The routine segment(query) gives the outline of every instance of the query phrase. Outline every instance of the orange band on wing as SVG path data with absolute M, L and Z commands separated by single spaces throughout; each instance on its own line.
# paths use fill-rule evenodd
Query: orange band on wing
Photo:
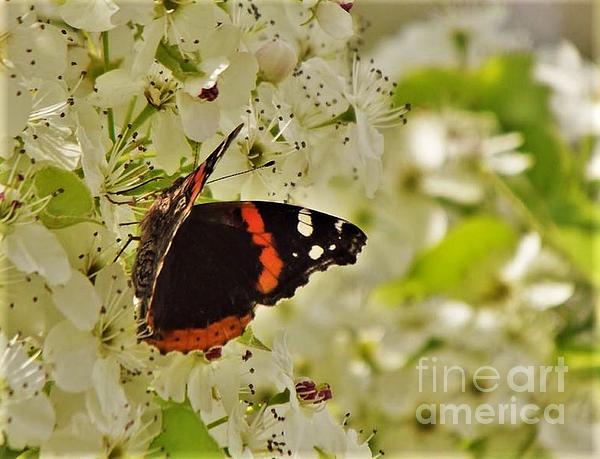
M 271 245 L 263 248 L 259 258 L 260 261 L 263 266 L 263 270 L 260 275 L 257 285 L 259 291 L 266 294 L 274 289 L 278 284 L 278 278 L 283 267 L 283 263 L 276 251 Z
M 216 346 L 222 345 L 232 339 L 241 335 L 247 325 L 252 319 L 252 314 L 248 314 L 240 318 L 236 316 L 228 316 L 221 320 L 212 324 L 205 328 L 192 328 L 160 332 L 160 339 L 147 338 L 146 342 L 155 346 L 163 353 L 172 351 L 189 352 L 195 350 L 200 350 L 204 351 Z
M 247 225 L 247 231 L 251 233 L 264 233 L 265 229 L 263 220 L 257 208 L 253 204 L 249 203 L 241 207 L 241 212 L 242 218 Z
M 259 234 L 253 234 L 252 239 L 254 244 L 265 247 L 268 246 L 273 246 L 272 235 L 271 233 L 261 233 Z
M 257 289 L 264 294 L 271 292 L 278 284 L 279 276 L 283 267 L 283 262 L 279 256 L 274 246 L 273 241 L 272 234 L 265 231 L 264 221 L 257 208 L 252 203 L 247 203 L 241 209 L 242 218 L 247 226 L 247 231 L 251 233 L 253 243 L 263 248 L 259 257 L 260 262 L 263 268 L 256 285 Z

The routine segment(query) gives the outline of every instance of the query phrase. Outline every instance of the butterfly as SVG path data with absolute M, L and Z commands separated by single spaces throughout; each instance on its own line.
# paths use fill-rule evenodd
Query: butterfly
M 244 126 L 240 125 L 227 136 L 205 161 L 187 176 L 178 178 L 171 186 L 160 192 L 142 220 L 138 248 L 132 271 L 138 314 L 143 324 L 143 339 L 163 352 L 178 351 L 208 350 L 241 335 L 253 316 L 256 305 L 275 305 L 279 300 L 292 297 L 297 289 L 307 283 L 311 273 L 326 270 L 329 266 L 354 264 L 367 239 L 365 233 L 352 223 L 330 215 L 295 205 L 263 201 L 214 202 L 195 205 L 195 201 L 218 162 Z

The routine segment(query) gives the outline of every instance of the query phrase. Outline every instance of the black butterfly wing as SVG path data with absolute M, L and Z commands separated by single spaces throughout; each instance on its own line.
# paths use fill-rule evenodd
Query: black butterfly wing
M 224 342 L 240 334 L 252 315 L 255 304 L 273 305 L 281 299 L 291 297 L 299 286 L 306 284 L 312 272 L 326 270 L 329 266 L 353 264 L 367 238 L 359 228 L 348 222 L 326 214 L 296 206 L 270 202 L 222 202 L 194 206 L 186 219 L 177 230 L 157 276 L 150 310 L 155 334 L 150 340 L 163 350 L 179 350 L 204 349 Z
M 254 242 L 262 247 L 260 259 L 262 270 L 256 286 L 258 304 L 273 305 L 281 299 L 293 296 L 297 288 L 307 283 L 311 273 L 325 270 L 332 265 L 346 265 L 355 263 L 358 255 L 366 241 L 366 235 L 355 225 L 342 219 L 324 213 L 293 205 L 261 201 L 233 203 L 233 222 L 252 235 Z M 281 269 L 277 260 L 281 261 Z

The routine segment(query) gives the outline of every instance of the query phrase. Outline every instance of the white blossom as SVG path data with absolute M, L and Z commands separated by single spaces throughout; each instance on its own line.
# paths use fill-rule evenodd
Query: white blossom
M 600 135 L 600 103 L 597 96 L 600 91 L 600 68 L 592 62 L 587 62 L 572 43 L 563 40 L 559 45 L 542 49 L 538 54 L 535 69 L 535 78 L 553 88 L 553 92 L 550 102 L 554 114 L 561 126 L 563 132 L 567 139 L 573 142 L 580 140 L 583 135 Z
M 103 0 L 98 2 L 89 0 L 69 0 L 64 3 L 59 10 L 62 17 L 66 23 L 75 28 L 83 29 L 92 32 L 100 32 L 112 29 L 115 26 L 111 20 L 112 17 L 119 9 L 115 1 L 109 0 Z
M 269 0 L 152 2 L 67 0 L 59 2 L 3 2 L 0 38 L 0 147 L 0 444 L 21 456 L 140 457 L 158 453 L 152 442 L 162 431 L 162 407 L 177 404 L 190 408 L 223 453 L 235 457 L 371 457 L 380 448 L 394 455 L 491 453 L 528 439 L 532 456 L 543 448 L 561 453 L 561 444 L 589 445 L 592 405 L 582 393 L 570 400 L 577 414 L 566 429 L 555 426 L 421 425 L 414 416 L 420 403 L 453 401 L 474 408 L 482 403 L 504 403 L 514 395 L 504 388 L 488 394 L 452 379 L 448 391 L 420 390 L 415 364 L 421 356 L 437 357 L 440 365 L 460 365 L 469 377 L 484 361 L 504 372 L 519 364 L 547 365 L 563 345 L 575 354 L 592 342 L 591 287 L 577 248 L 564 257 L 561 237 L 591 232 L 593 213 L 587 199 L 597 192 L 596 69 L 567 44 L 537 53 L 535 77 L 551 89 L 551 105 L 562 134 L 574 148 L 568 210 L 544 195 L 539 207 L 566 220 L 577 214 L 577 226 L 542 220 L 528 199 L 511 193 L 548 166 L 539 151 L 520 151 L 530 134 L 509 131 L 504 118 L 451 105 L 417 107 L 407 127 L 403 127 L 409 105 L 396 101 L 395 82 L 404 75 L 430 66 L 450 67 L 467 75 L 490 56 L 514 50 L 530 52 L 527 35 L 506 27 L 508 16 L 503 7 L 452 8 L 432 19 L 411 23 L 373 52 L 374 61 L 358 54 L 364 22 L 353 13 L 353 0 L 313 0 L 274 2 Z M 341 216 L 363 228 L 370 239 L 356 266 L 315 277 L 291 299 L 273 308 L 257 307 L 254 321 L 242 337 L 206 351 L 161 353 L 146 342 L 146 319 L 137 316 L 130 276 L 141 219 L 160 190 L 192 171 L 240 122 L 244 125 L 197 201 L 253 199 L 282 200 Z M 515 234 L 516 248 L 476 274 L 486 277 L 475 292 L 440 288 L 445 272 L 423 280 L 423 298 L 402 298 L 393 306 L 380 305 L 374 294 L 382 282 L 420 281 L 420 270 L 450 230 L 470 215 L 485 214 L 501 217 Z M 81 178 L 91 209 L 79 219 L 48 219 L 78 197 L 59 191 L 40 198 L 36 173 L 47 164 Z M 516 403 L 546 403 L 559 392 L 518 395 Z M 577 355 L 579 365 L 587 371 L 590 357 Z
M 531 40 L 524 31 L 512 29 L 508 32 L 509 10 L 501 5 L 483 5 L 476 7 L 472 5 L 468 7 L 455 7 L 446 9 L 443 13 L 435 15 L 425 20 L 413 22 L 401 30 L 393 37 L 382 41 L 372 54 L 384 73 L 397 78 L 413 69 L 435 65 L 445 67 L 475 67 L 483 62 L 487 57 L 499 52 L 525 50 L 529 48 Z M 428 52 L 421 52 L 424 48 Z
M 3 247 L 8 257 L 17 268 L 26 273 L 38 273 L 46 278 L 51 285 L 62 284 L 66 283 L 71 277 L 71 272 L 66 253 L 54 234 L 39 223 L 31 223 L 29 224 L 16 226 L 13 232 L 5 237 L 3 241 Z
M 38 359 L 39 352 L 29 356 L 26 345 L 15 336 L 12 340 L 8 340 L 4 333 L 0 331 L 0 423 L 3 437 L 1 443 L 7 442 L 10 448 L 18 450 L 28 446 L 38 446 L 51 435 L 54 424 L 55 415 L 54 410 L 47 396 L 43 391 L 47 376 L 42 365 Z

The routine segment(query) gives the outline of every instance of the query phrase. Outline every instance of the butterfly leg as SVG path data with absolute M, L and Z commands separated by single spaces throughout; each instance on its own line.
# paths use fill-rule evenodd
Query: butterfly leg
M 140 241 L 142 237 L 138 236 L 133 236 L 132 234 L 128 234 L 128 238 L 124 245 L 119 252 L 113 261 L 113 263 L 116 262 L 126 249 L 132 241 Z

